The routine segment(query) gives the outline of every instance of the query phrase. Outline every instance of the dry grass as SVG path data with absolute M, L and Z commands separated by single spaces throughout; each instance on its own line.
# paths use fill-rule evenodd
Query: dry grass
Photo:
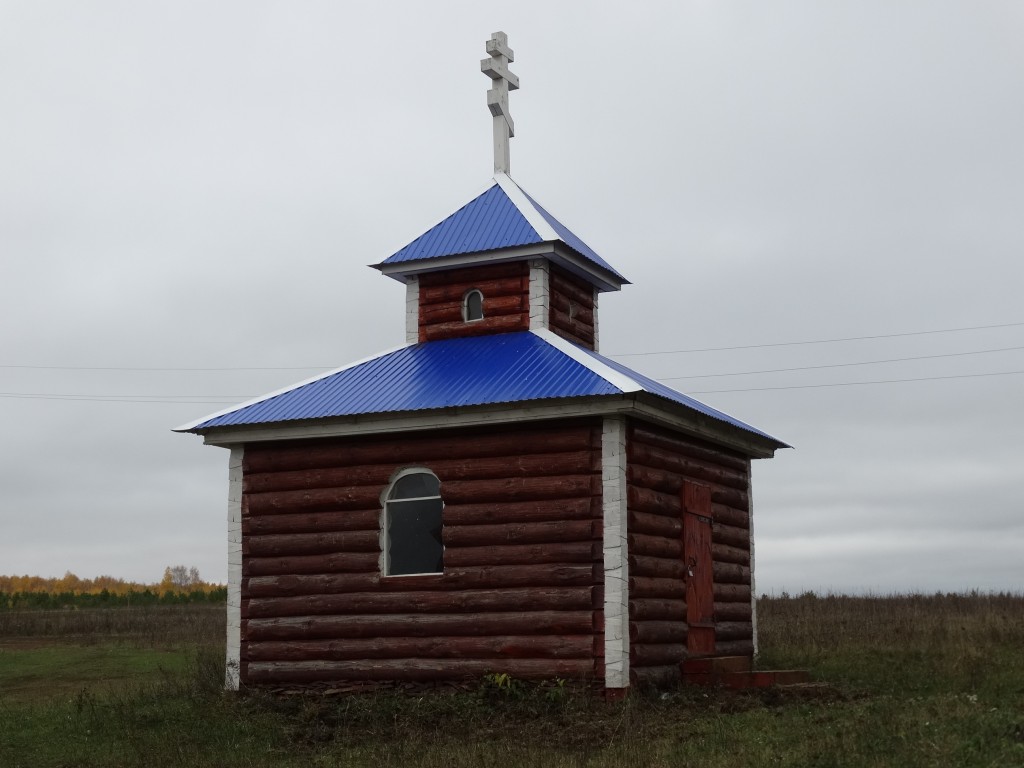
M 224 605 L 189 605 L 175 606 L 152 606 L 129 608 L 11 611 L 0 612 L 0 644 L 8 645 L 27 640 L 37 641 L 42 640 L 68 642 L 83 644 L 106 643 L 130 643 L 165 646 L 186 644 L 193 645 L 210 645 L 223 644 L 225 636 L 226 614 Z

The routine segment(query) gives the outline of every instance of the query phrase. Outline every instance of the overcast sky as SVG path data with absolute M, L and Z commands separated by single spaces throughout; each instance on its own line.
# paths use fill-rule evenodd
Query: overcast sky
M 379 262 L 481 190 L 493 172 L 483 44 L 498 29 L 508 33 L 522 87 L 512 95 L 512 177 L 634 283 L 601 299 L 601 351 L 795 445 L 754 468 L 758 592 L 1024 589 L 1024 306 L 1024 5 L 1016 2 L 513 2 L 108 2 L 0 0 L 0 574 L 111 576 L 157 582 L 167 564 L 195 565 L 207 580 L 226 580 L 227 452 L 170 428 L 404 341 L 404 288 L 364 265 Z

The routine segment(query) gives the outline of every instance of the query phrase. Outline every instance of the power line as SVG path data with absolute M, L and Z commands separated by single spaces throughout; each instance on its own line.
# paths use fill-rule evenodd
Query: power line
M 726 351 L 818 344 L 865 340 L 871 340 L 958 332 L 1022 326 L 1024 322 L 1009 323 L 946 329 L 942 329 L 863 336 L 757 344 L 710 348 L 699 348 L 612 354 L 607 355 L 611 357 L 648 356 L 652 355 Z
M 723 351 L 833 343 L 862 340 L 870 340 L 927 335 L 1024 326 L 1023 322 L 1017 322 L 956 328 L 826 339 L 792 341 L 771 343 L 709 348 L 699 348 L 612 354 L 608 357 L 624 357 Z M 310 366 L 249 366 L 227 367 L 144 367 L 122 366 L 47 366 L 12 364 L 0 364 L 0 369 L 87 371 L 175 372 L 222 372 L 245 371 L 287 371 L 326 370 L 333 368 L 333 365 Z
M 232 404 L 246 400 L 251 399 L 251 396 L 205 395 L 100 395 L 74 394 L 19 393 L 0 393 L 0 398 L 17 399 L 31 399 L 131 403 L 170 403 L 193 404 Z
M 669 377 L 658 377 L 663 381 L 670 381 L 690 379 L 750 375 L 783 372 L 790 372 L 870 365 L 890 363 L 944 358 L 1013 351 L 1024 349 L 1024 346 L 1016 346 L 1002 348 L 910 357 L 894 358 L 879 360 L 797 367 L 735 372 Z
M 687 393 L 692 395 L 703 394 L 738 392 L 750 392 L 780 390 L 819 388 L 870 385 L 929 381 L 1002 376 L 1024 374 L 1024 370 L 1015 371 L 939 376 L 899 379 L 852 382 L 843 382 L 818 384 L 732 389 L 693 391 Z

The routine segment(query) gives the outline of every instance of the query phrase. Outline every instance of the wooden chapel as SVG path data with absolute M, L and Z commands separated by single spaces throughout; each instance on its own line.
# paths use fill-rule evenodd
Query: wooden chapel
M 495 172 L 485 191 L 375 268 L 406 286 L 406 345 L 179 427 L 229 451 L 228 686 L 332 686 L 479 679 L 490 672 L 517 678 L 587 680 L 617 694 L 634 684 L 678 682 L 686 659 L 755 653 L 751 463 L 786 445 L 775 438 L 599 354 L 598 296 L 621 289 L 625 278 L 521 188 L 509 175 L 509 91 L 518 87 L 506 36 L 497 32 L 487 43 L 488 104 L 494 125 Z

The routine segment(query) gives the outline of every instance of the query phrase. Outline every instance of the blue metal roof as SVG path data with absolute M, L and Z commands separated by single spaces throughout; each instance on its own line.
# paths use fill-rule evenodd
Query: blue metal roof
M 390 264 L 539 243 L 543 240 L 501 188 L 496 184 L 431 229 L 385 260 L 382 264 Z
M 769 435 L 606 358 L 572 344 L 548 331 L 526 331 L 457 339 L 448 339 L 410 345 L 332 372 L 179 428 L 183 431 L 199 432 L 220 427 L 267 424 L 326 418 L 594 396 L 614 396 L 643 390 L 762 437 L 784 444 Z
M 488 189 L 435 226 L 383 261 L 378 267 L 397 264 L 408 264 L 425 260 L 548 242 L 562 242 L 585 259 L 610 273 L 623 282 L 629 282 L 582 240 L 537 203 L 509 177 L 503 175 L 501 183 L 496 179 Z M 503 184 L 519 198 L 518 202 L 503 188 Z
M 625 282 L 627 280 L 575 234 L 553 216 L 527 193 L 523 189 L 522 192 L 555 231 L 564 243 L 588 259 L 616 275 Z

